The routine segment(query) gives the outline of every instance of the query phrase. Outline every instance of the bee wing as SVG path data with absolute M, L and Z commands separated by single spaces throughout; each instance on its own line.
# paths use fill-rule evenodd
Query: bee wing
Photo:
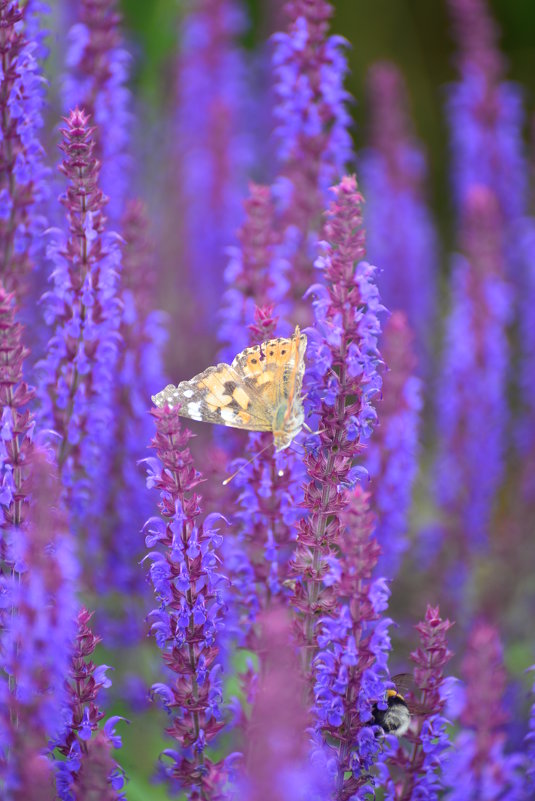
M 431 708 L 418 700 L 421 695 L 420 690 L 416 684 L 413 675 L 409 673 L 401 673 L 390 677 L 397 691 L 404 699 L 408 704 L 410 713 L 415 716 L 429 714 Z

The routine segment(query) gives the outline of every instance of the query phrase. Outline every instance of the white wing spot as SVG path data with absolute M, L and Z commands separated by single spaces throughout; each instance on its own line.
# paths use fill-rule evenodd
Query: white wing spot
M 194 391 L 190 389 L 183 391 L 183 396 L 186 398 L 190 398 L 194 395 Z M 178 392 L 174 394 L 177 394 L 178 396 Z
M 201 402 L 200 401 L 196 402 L 190 402 L 187 407 L 188 416 L 192 419 L 199 421 L 203 420 L 202 419 L 201 412 Z
M 221 408 L 220 413 L 222 420 L 226 422 L 234 422 L 236 418 L 236 414 L 234 410 L 227 408 Z

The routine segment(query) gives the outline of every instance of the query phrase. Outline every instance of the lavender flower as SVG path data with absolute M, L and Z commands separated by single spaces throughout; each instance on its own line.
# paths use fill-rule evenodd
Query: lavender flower
M 448 648 L 446 635 L 453 624 L 440 618 L 439 609 L 428 606 L 424 619 L 416 627 L 420 637 L 420 646 L 410 655 L 414 665 L 414 680 L 418 693 L 417 699 L 407 695 L 408 704 L 417 701 L 422 711 L 415 718 L 416 724 L 412 726 L 402 742 L 391 737 L 384 759 L 387 765 L 393 769 L 393 777 L 400 775 L 399 779 L 392 778 L 395 789 L 395 799 L 401 801 L 436 801 L 445 783 L 441 777 L 450 746 L 443 713 L 445 702 L 443 693 L 444 683 L 443 668 L 453 654 Z M 403 747 L 406 741 L 411 745 L 409 751 Z
M 457 557 L 485 547 L 492 513 L 494 497 L 501 480 L 503 469 L 504 437 L 507 419 L 506 386 L 508 351 L 506 328 L 511 312 L 510 293 L 504 280 L 502 230 L 496 199 L 493 193 L 483 187 L 475 188 L 467 201 L 462 244 L 465 255 L 456 257 L 452 278 L 452 307 L 447 321 L 443 368 L 438 395 L 439 453 L 436 474 L 436 487 L 439 504 L 446 514 L 446 527 L 450 531 L 449 552 L 453 554 L 453 542 L 457 542 L 456 551 Z
M 374 517 L 370 509 L 369 496 L 358 485 L 351 494 L 347 511 L 343 517 L 345 529 L 339 540 L 340 553 L 338 557 L 330 556 L 331 575 L 327 582 L 334 587 L 339 604 L 336 615 L 323 618 L 318 636 L 319 650 L 314 661 L 316 680 L 315 689 L 315 708 L 321 733 L 336 757 L 335 799 L 348 799 L 369 786 L 370 770 L 379 753 L 380 746 L 370 727 L 373 705 L 385 698 L 388 654 L 390 647 L 388 629 L 392 619 L 381 617 L 387 606 L 390 592 L 383 578 L 372 581 L 380 549 L 374 534 Z
M 44 153 L 39 140 L 39 133 L 43 123 L 42 118 L 45 85 L 36 57 L 36 44 L 27 33 L 24 23 L 25 10 L 20 3 L 12 0 L 0 0 L 0 47 L 2 55 L 0 90 L 0 277 L 6 290 L 16 292 L 20 304 L 27 286 L 29 275 L 34 268 L 41 236 L 46 224 L 42 214 L 42 206 L 47 196 L 46 177 L 48 171 L 44 164 Z
M 421 382 L 414 374 L 416 362 L 412 348 L 412 337 L 405 315 L 396 311 L 386 323 L 382 341 L 382 355 L 387 368 L 384 374 L 382 396 L 377 406 L 378 424 L 368 444 L 365 460 L 366 467 L 372 480 L 373 504 L 378 520 L 376 535 L 382 549 L 377 568 L 377 575 L 394 578 L 398 571 L 404 553 L 408 546 L 407 534 L 412 488 L 418 465 L 419 445 L 418 440 L 421 399 Z
M 224 762 L 216 763 L 206 755 L 206 748 L 224 726 L 221 707 L 222 689 L 216 639 L 223 625 L 222 578 L 218 571 L 216 552 L 223 539 L 217 532 L 216 520 L 219 515 L 209 515 L 202 524 L 197 521 L 201 512 L 196 488 L 203 479 L 195 469 L 187 444 L 192 433 L 181 429 L 177 410 L 166 407 L 150 411 L 156 420 L 157 430 L 152 443 L 158 456 L 148 460 L 148 486 L 160 489 L 160 517 L 149 518 L 146 525 L 151 578 L 159 606 L 152 611 L 152 630 L 166 665 L 177 677 L 172 687 L 164 683 L 155 684 L 151 690 L 173 717 L 166 732 L 176 740 L 179 750 L 163 752 L 171 761 L 163 769 L 166 777 L 188 792 L 188 799 L 209 798 L 224 776 Z
M 482 185 L 493 191 L 497 199 L 500 216 L 507 226 L 516 221 L 525 213 L 526 193 L 526 169 L 522 142 L 523 114 L 520 89 L 516 86 L 503 81 L 504 64 L 496 47 L 496 28 L 487 11 L 485 0 L 447 0 L 455 25 L 455 31 L 460 50 L 459 63 L 462 75 L 461 80 L 450 88 L 448 107 L 450 125 L 456 207 L 461 217 L 474 186 Z
M 316 294 L 314 305 L 317 333 L 313 336 L 309 349 L 310 367 L 307 380 L 310 404 L 318 413 L 319 438 L 303 459 L 308 475 L 303 504 L 308 514 L 297 523 L 298 540 L 292 564 L 295 586 L 293 601 L 299 613 L 299 641 L 306 650 L 308 665 L 315 653 L 317 619 L 334 614 L 337 605 L 336 592 L 325 580 L 331 571 L 331 559 L 337 555 L 341 533 L 341 514 L 347 503 L 347 490 L 355 485 L 360 473 L 354 462 L 363 441 L 368 437 L 375 419 L 371 399 L 379 387 L 377 339 L 379 332 L 377 313 L 381 307 L 373 280 L 374 268 L 360 260 L 364 254 L 364 236 L 360 206 L 362 200 L 354 177 L 345 177 L 334 190 L 335 198 L 329 209 L 325 226 L 324 256 L 316 263 L 322 271 L 325 284 L 314 285 L 310 290 Z
M 124 344 L 117 365 L 114 390 L 113 448 L 106 459 L 106 497 L 103 517 L 100 526 L 104 563 L 98 577 L 100 593 L 106 594 L 111 588 L 124 594 L 119 609 L 109 609 L 104 623 L 107 637 L 130 644 L 137 641 L 143 621 L 143 610 L 146 606 L 148 588 L 138 565 L 143 549 L 142 537 L 136 537 L 150 513 L 150 499 L 143 488 L 143 476 L 137 465 L 143 454 L 143 445 L 150 437 L 151 421 L 146 412 L 146 399 L 160 386 L 164 385 L 162 361 L 163 344 L 166 339 L 161 312 L 153 311 L 155 274 L 154 251 L 150 236 L 146 209 L 140 201 L 130 201 L 121 223 L 124 239 L 122 250 L 122 297 L 124 312 L 119 333 Z
M 449 797 L 454 801 L 482 799 L 505 798 L 515 801 L 525 799 L 525 778 L 521 770 L 524 760 L 520 754 L 507 753 L 505 726 L 508 716 L 504 708 L 504 696 L 506 677 L 503 662 L 502 648 L 497 630 L 491 625 L 480 620 L 472 628 L 462 664 L 462 673 L 465 683 L 465 697 L 460 719 L 462 728 L 455 741 L 455 751 L 449 755 L 445 779 L 449 789 Z
M 225 249 L 235 241 L 235 232 L 242 216 L 241 202 L 246 192 L 246 180 L 251 168 L 252 145 L 248 138 L 246 119 L 248 89 L 243 55 L 237 42 L 245 28 L 245 20 L 239 4 L 233 0 L 201 0 L 184 18 L 177 75 L 177 125 L 174 137 L 180 177 L 181 260 L 188 270 L 186 281 L 193 290 L 197 309 L 202 305 L 203 326 L 217 320 L 223 284 Z M 195 326 L 197 312 L 191 317 Z
M 407 109 L 406 88 L 401 74 L 395 66 L 388 63 L 378 63 L 370 70 L 369 89 L 371 120 L 371 145 L 363 156 L 362 177 L 366 197 L 365 216 L 367 231 L 367 249 L 370 259 L 381 266 L 377 279 L 382 300 L 389 309 L 404 311 L 415 334 L 419 363 L 419 371 L 428 374 L 429 368 L 431 333 L 435 313 L 436 275 L 438 270 L 436 234 L 425 196 L 426 170 L 425 154 L 411 132 Z
M 267 306 L 273 298 L 276 247 L 280 242 L 280 234 L 277 229 L 273 198 L 269 187 L 251 183 L 249 189 L 249 195 L 244 204 L 245 219 L 237 234 L 238 246 L 228 249 L 229 259 L 225 274 L 226 290 L 223 298 L 219 338 L 224 344 L 222 358 L 230 362 L 237 353 L 250 344 L 250 336 L 247 328 L 254 324 L 256 309 Z M 274 327 L 263 323 L 257 338 L 261 343 L 273 335 Z
M 54 744 L 58 751 L 65 759 L 56 761 L 57 790 L 60 801 L 73 801 L 97 796 L 104 801 L 121 801 L 126 797 L 120 791 L 124 782 L 123 772 L 116 764 L 110 754 L 111 747 L 120 748 L 121 742 L 114 732 L 115 723 L 121 718 L 112 717 L 99 729 L 99 723 L 105 715 L 95 702 L 101 688 L 109 687 L 111 682 L 106 675 L 107 665 L 96 666 L 90 658 L 100 640 L 88 626 L 93 614 L 82 608 L 78 615 L 78 631 L 76 636 L 67 685 L 69 714 L 69 722 L 61 736 Z
M 126 85 L 128 80 L 130 56 L 122 46 L 120 29 L 121 17 L 117 10 L 118 0 L 81 0 L 77 5 L 77 21 L 70 30 L 64 93 L 64 109 L 80 107 L 92 118 L 95 126 L 96 155 L 102 165 L 100 184 L 109 201 L 107 212 L 114 227 L 118 226 L 125 209 L 125 203 L 129 187 L 130 160 L 128 154 L 132 116 L 129 110 L 130 102 L 130 93 Z
M 284 8 L 289 21 L 288 31 L 274 35 L 273 65 L 276 99 L 274 111 L 278 144 L 279 176 L 274 185 L 274 191 L 279 200 L 282 229 L 285 233 L 285 256 L 289 262 L 288 272 L 291 276 L 291 297 L 299 302 L 312 278 L 310 266 L 315 256 L 314 247 L 321 224 L 321 218 L 328 196 L 328 190 L 344 173 L 352 157 L 352 147 L 348 129 L 350 120 L 345 104 L 349 97 L 343 86 L 347 65 L 343 49 L 347 43 L 340 36 L 328 36 L 329 20 L 333 13 L 332 4 L 326 0 L 288 0 Z M 284 282 L 278 289 L 282 298 L 285 291 Z
M 241 797 L 256 801 L 290 801 L 315 797 L 314 793 L 320 789 L 320 778 L 308 758 L 308 738 L 306 734 L 308 715 L 304 702 L 304 688 L 294 644 L 291 640 L 291 623 L 287 611 L 281 606 L 274 606 L 270 611 L 263 614 L 259 619 L 260 633 L 258 645 L 261 660 L 260 673 L 250 719 L 244 731 L 245 743 L 244 763 L 247 772 L 242 780 Z
M 74 635 L 75 605 L 74 583 L 77 577 L 77 567 L 73 552 L 73 543 L 63 514 L 59 509 L 59 486 L 53 467 L 41 451 L 35 450 L 32 455 L 28 489 L 32 499 L 32 506 L 24 524 L 10 529 L 6 542 L 7 550 L 6 561 L 13 566 L 11 574 L 4 573 L 1 578 L 2 607 L 10 613 L 4 615 L 0 643 L 3 672 L 0 678 L 0 784 L 7 799 L 52 799 L 50 771 L 43 758 L 48 738 L 57 738 L 66 725 L 66 701 L 65 678 L 67 674 Z M 38 776 L 43 782 L 42 788 L 34 787 Z M 36 774 L 29 772 L 29 765 L 35 766 Z M 35 795 L 40 788 L 43 795 Z
M 120 339 L 121 308 L 117 297 L 118 269 L 120 265 L 120 253 L 115 236 L 104 232 L 105 218 L 102 211 L 105 199 L 98 186 L 99 166 L 94 154 L 93 129 L 88 126 L 88 116 L 78 108 L 67 117 L 61 148 L 65 154 L 61 169 L 71 183 L 61 201 L 66 205 L 69 235 L 66 239 L 58 230 L 49 248 L 49 255 L 54 264 L 53 289 L 44 295 L 46 321 L 54 327 L 46 356 L 40 364 L 40 423 L 55 430 L 61 437 L 58 453 L 58 461 L 70 510 L 75 517 L 80 515 L 87 502 L 89 490 L 93 492 L 93 508 L 97 514 L 99 463 L 103 445 L 109 432 L 112 417 L 111 392 Z
M 27 518 L 28 506 L 28 484 L 34 451 L 33 434 L 35 424 L 33 416 L 26 405 L 34 398 L 35 391 L 22 380 L 23 372 L 23 363 L 29 352 L 22 343 L 23 326 L 15 320 L 14 294 L 8 294 L 0 283 L 0 405 L 2 410 L 0 443 L 1 465 L 1 484 L 0 504 L 2 519 L 0 526 L 2 532 L 1 547 L 1 558 L 6 563 L 8 542 L 14 531 L 18 529 Z

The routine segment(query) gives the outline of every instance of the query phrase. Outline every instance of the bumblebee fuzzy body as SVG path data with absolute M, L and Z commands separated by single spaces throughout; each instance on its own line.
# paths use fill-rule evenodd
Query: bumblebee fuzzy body
M 387 691 L 385 700 L 388 707 L 384 710 L 380 709 L 375 705 L 373 711 L 373 717 L 375 724 L 380 726 L 387 733 L 393 734 L 399 737 L 403 736 L 409 730 L 411 716 L 409 708 L 402 695 L 392 688 Z

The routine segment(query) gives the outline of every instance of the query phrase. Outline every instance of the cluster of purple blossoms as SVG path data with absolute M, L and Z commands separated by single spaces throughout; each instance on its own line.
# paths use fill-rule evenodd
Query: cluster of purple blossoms
M 497 30 L 487 11 L 485 0 L 447 0 L 454 23 L 454 33 L 459 49 L 458 60 L 462 79 L 450 87 L 447 112 L 449 116 L 454 190 L 457 209 L 462 219 L 466 203 L 474 187 L 482 185 L 492 190 L 497 198 L 501 217 L 507 227 L 519 220 L 525 213 L 526 193 L 526 167 L 521 134 L 524 121 L 520 88 L 503 80 L 504 62 L 496 46 Z
M 122 801 L 126 798 L 120 791 L 124 783 L 124 772 L 116 765 L 110 752 L 112 747 L 119 748 L 122 742 L 113 729 L 120 717 L 110 717 L 103 726 L 98 727 L 105 714 L 99 709 L 96 701 L 100 689 L 109 687 L 111 683 L 105 672 L 110 668 L 106 665 L 96 666 L 90 658 L 101 638 L 94 636 L 89 626 L 92 615 L 83 607 L 78 614 L 77 622 L 78 630 L 76 634 L 67 684 L 68 706 L 70 711 L 68 724 L 58 739 L 53 745 L 64 759 L 56 760 L 56 784 L 58 796 L 61 801 L 75 801 L 87 798 L 89 794 L 104 801 Z
M 35 390 L 27 385 L 23 380 L 23 362 L 30 353 L 23 344 L 23 326 L 15 320 L 14 294 L 7 293 L 0 283 L 0 404 L 2 412 L 0 422 L 0 474 L 1 478 L 0 505 L 2 513 L 0 559 L 7 565 L 7 551 L 11 533 L 19 528 L 27 517 L 28 497 L 28 485 L 34 451 L 34 439 L 35 419 L 28 407 L 35 395 Z
M 448 722 L 444 716 L 446 684 L 444 674 L 444 667 L 453 655 L 448 646 L 446 635 L 453 624 L 441 618 L 439 609 L 428 606 L 424 619 L 416 627 L 420 637 L 420 646 L 410 655 L 414 665 L 413 673 L 415 690 L 405 697 L 409 707 L 418 704 L 417 713 L 414 717 L 417 725 L 412 725 L 403 742 L 391 735 L 387 737 L 379 771 L 386 793 L 385 798 L 397 801 L 436 801 L 447 783 L 443 775 L 446 771 L 451 745 L 446 728 Z
M 143 539 L 140 532 L 151 510 L 151 501 L 144 489 L 144 476 L 138 465 L 152 431 L 152 422 L 146 410 L 146 400 L 156 387 L 165 385 L 161 351 L 166 338 L 161 311 L 154 310 L 155 278 L 154 247 L 150 235 L 147 211 L 142 201 L 134 200 L 127 203 L 121 226 L 124 238 L 122 249 L 121 297 L 123 312 L 119 334 L 123 343 L 119 356 L 115 375 L 113 407 L 122 411 L 113 418 L 113 446 L 106 455 L 106 494 L 100 539 L 103 555 L 102 571 L 97 575 L 99 592 L 106 594 L 112 586 L 124 595 L 120 609 L 108 609 L 106 616 L 106 636 L 130 645 L 134 644 L 145 627 L 142 610 L 147 607 L 148 585 L 138 564 L 143 552 Z
M 251 801 L 291 801 L 316 797 L 318 791 L 327 789 L 326 777 L 321 775 L 317 766 L 310 760 L 307 730 L 309 714 L 305 704 L 305 685 L 299 669 L 298 656 L 291 635 L 291 619 L 285 607 L 276 604 L 259 618 L 258 652 L 260 656 L 260 670 L 250 717 L 244 729 L 244 773 L 239 784 L 239 799 Z
M 255 316 L 259 307 L 267 306 L 274 298 L 274 287 L 276 283 L 277 247 L 280 243 L 280 233 L 277 228 L 275 206 L 270 187 L 251 183 L 249 189 L 249 195 L 244 204 L 244 220 L 237 234 L 238 246 L 228 248 L 229 258 L 225 273 L 226 290 L 223 299 L 223 309 L 219 331 L 219 339 L 223 342 L 222 357 L 229 361 L 233 360 L 234 355 L 250 344 L 250 326 L 255 323 Z M 265 341 L 273 335 L 274 325 L 263 324 L 257 341 Z
M 129 70 L 130 54 L 122 47 L 120 29 L 121 18 L 117 10 L 118 0 L 80 0 L 76 4 L 77 20 L 69 32 L 69 48 L 67 54 L 63 109 L 68 110 L 76 107 L 83 108 L 95 126 L 96 155 L 101 163 L 100 186 L 108 198 L 107 215 L 115 229 L 119 226 L 129 188 L 129 175 L 130 157 L 128 153 L 132 116 L 129 110 L 130 93 L 126 86 Z
M 176 677 L 172 686 L 162 682 L 154 685 L 152 691 L 173 717 L 166 732 L 177 742 L 180 750 L 166 750 L 163 754 L 171 760 L 163 769 L 168 779 L 187 791 L 189 800 L 209 797 L 223 780 L 225 769 L 224 762 L 215 763 L 206 753 L 206 749 L 223 727 L 221 665 L 218 661 L 217 636 L 223 625 L 223 609 L 222 589 L 225 579 L 220 573 L 216 551 L 221 546 L 222 538 L 216 531 L 217 514 L 210 515 L 200 524 L 200 498 L 196 491 L 203 478 L 195 468 L 187 443 L 192 433 L 180 427 L 178 410 L 167 407 L 151 410 L 158 426 L 152 445 L 156 450 L 157 458 L 149 458 L 147 486 L 160 490 L 160 517 L 150 517 L 146 524 L 146 543 L 149 548 L 150 574 L 159 606 L 151 612 L 152 630 L 166 666 Z
M 102 448 L 108 434 L 112 415 L 111 403 L 114 371 L 120 343 L 119 329 L 122 312 L 117 294 L 120 263 L 120 249 L 115 235 L 105 233 L 104 205 L 106 200 L 98 185 L 99 164 L 94 154 L 95 143 L 87 115 L 77 108 L 67 118 L 61 147 L 65 155 L 61 168 L 69 183 L 66 193 L 61 199 L 67 210 L 69 232 L 67 237 L 57 230 L 49 247 L 49 256 L 54 265 L 52 290 L 44 294 L 45 319 L 53 328 L 46 355 L 39 367 L 40 425 L 55 431 L 62 438 L 58 448 L 58 465 L 62 474 L 66 502 L 75 518 L 81 514 L 88 501 L 88 492 L 92 493 L 93 512 L 97 512 L 98 480 Z
M 376 536 L 382 550 L 378 563 L 377 574 L 391 579 L 396 576 L 409 543 L 407 537 L 413 485 L 418 467 L 419 448 L 419 429 L 422 389 L 421 380 L 415 376 L 416 360 L 412 345 L 412 335 L 405 316 L 402 312 L 394 312 L 385 325 L 381 345 L 381 354 L 387 369 L 383 372 L 381 400 L 377 403 L 378 423 L 367 445 L 364 462 L 372 482 L 372 503 L 378 518 Z
M 35 448 L 27 465 L 31 472 L 26 489 L 33 502 L 21 525 L 14 524 L 4 529 L 5 563 L 12 566 L 9 572 L 4 569 L 1 580 L 2 624 L 0 635 L 0 651 L 3 669 L 0 679 L 0 787 L 5 798 L 17 801 L 24 799 L 51 801 L 54 797 L 50 764 L 44 757 L 48 740 L 59 737 L 68 723 L 69 713 L 65 679 L 69 672 L 71 648 L 75 633 L 77 564 L 73 552 L 73 544 L 64 514 L 59 510 L 59 486 L 54 467 L 43 452 Z
M 278 148 L 278 176 L 273 187 L 283 238 L 283 254 L 288 263 L 287 269 L 290 295 L 295 304 L 302 304 L 302 297 L 313 277 L 311 267 L 315 257 L 315 248 L 330 187 L 340 179 L 352 159 L 352 145 L 349 133 L 350 118 L 345 105 L 349 98 L 344 86 L 347 64 L 343 48 L 347 43 L 339 36 L 329 35 L 329 22 L 334 10 L 329 0 L 287 0 L 284 9 L 289 22 L 287 31 L 274 36 L 273 66 L 276 101 L 274 110 Z M 293 313 L 299 321 L 309 318 L 305 305 Z
M 37 59 L 37 43 L 29 37 L 25 27 L 25 10 L 21 4 L 12 0 L 0 0 L 0 7 L 0 278 L 6 290 L 17 292 L 18 304 L 22 303 L 40 246 L 40 239 L 47 224 L 43 216 L 43 204 L 47 197 L 46 177 L 48 173 L 44 158 L 44 152 L 39 140 L 44 102 L 45 84 Z
M 344 528 L 338 543 L 340 550 L 339 558 L 329 557 L 331 574 L 326 582 L 335 590 L 337 601 L 336 614 L 321 619 L 317 638 L 319 649 L 313 663 L 316 679 L 314 690 L 316 713 L 319 729 L 335 762 L 334 797 L 338 801 L 352 797 L 365 786 L 369 786 L 371 768 L 379 753 L 380 745 L 372 728 L 372 707 L 385 697 L 388 653 L 391 647 L 388 629 L 393 620 L 383 617 L 390 593 L 384 578 L 373 579 L 380 548 L 374 536 L 374 516 L 370 509 L 370 496 L 357 485 L 347 500 L 347 511 L 342 515 Z
M 436 303 L 436 277 L 438 262 L 436 235 L 425 195 L 426 167 L 425 154 L 411 133 L 408 119 L 406 89 L 402 76 L 394 64 L 378 63 L 371 69 L 369 77 L 369 97 L 371 117 L 371 147 L 366 150 L 362 159 L 362 183 L 366 196 L 365 215 L 368 257 L 380 267 L 376 277 L 382 301 L 389 310 L 404 312 L 415 335 L 419 364 L 419 372 L 428 375 L 430 370 L 431 333 Z
M 297 543 L 291 567 L 295 583 L 293 602 L 299 613 L 299 641 L 306 651 L 306 664 L 310 666 L 316 645 L 318 619 L 337 613 L 337 597 L 329 577 L 336 574 L 336 565 L 343 525 L 340 516 L 347 504 L 347 493 L 355 484 L 362 470 L 354 464 L 362 442 L 368 437 L 375 419 L 371 399 L 379 388 L 377 340 L 380 328 L 377 313 L 381 308 L 373 278 L 374 268 L 361 260 L 364 254 L 364 233 L 362 228 L 361 199 L 354 177 L 345 177 L 334 190 L 335 196 L 327 214 L 324 232 L 324 254 L 316 264 L 322 270 L 323 283 L 313 285 L 316 328 L 310 346 L 310 367 L 306 385 L 311 408 L 316 411 L 319 433 L 303 459 L 308 476 L 303 504 L 307 514 L 297 524 Z
M 503 663 L 503 651 L 499 635 L 495 627 L 486 622 L 476 621 L 469 635 L 466 650 L 461 667 L 461 674 L 464 682 L 458 702 L 461 708 L 459 719 L 461 728 L 456 737 L 454 751 L 450 752 L 446 763 L 445 784 L 450 788 L 448 797 L 455 801 L 475 801 L 479 799 L 507 798 L 511 801 L 523 801 L 528 797 L 523 770 L 525 766 L 524 758 L 521 754 L 509 751 L 506 742 L 506 726 L 509 716 L 505 708 L 506 675 Z
M 511 316 L 511 297 L 504 278 L 502 229 L 495 194 L 483 187 L 477 187 L 467 199 L 461 245 L 463 253 L 455 259 L 452 277 L 452 306 L 446 325 L 444 359 L 438 394 L 439 453 L 436 468 L 436 486 L 439 503 L 445 514 L 445 526 L 457 548 L 457 559 L 486 547 L 494 499 L 503 474 L 504 445 L 507 419 L 506 385 L 508 362 L 508 348 L 506 328 Z M 458 561 L 453 569 L 460 575 Z
M 181 238 L 177 243 L 181 262 L 188 267 L 184 282 L 192 297 L 194 309 L 186 308 L 194 327 L 198 316 L 198 309 L 202 307 L 202 317 L 213 324 L 217 322 L 221 295 L 224 285 L 223 279 L 226 249 L 235 242 L 236 230 L 242 218 L 242 201 L 245 196 L 252 160 L 252 144 L 247 122 L 247 100 L 248 94 L 245 64 L 238 42 L 246 26 L 242 8 L 236 0 L 201 0 L 184 18 L 181 34 L 181 49 L 177 66 L 177 117 L 173 143 L 177 172 L 179 176 Z

